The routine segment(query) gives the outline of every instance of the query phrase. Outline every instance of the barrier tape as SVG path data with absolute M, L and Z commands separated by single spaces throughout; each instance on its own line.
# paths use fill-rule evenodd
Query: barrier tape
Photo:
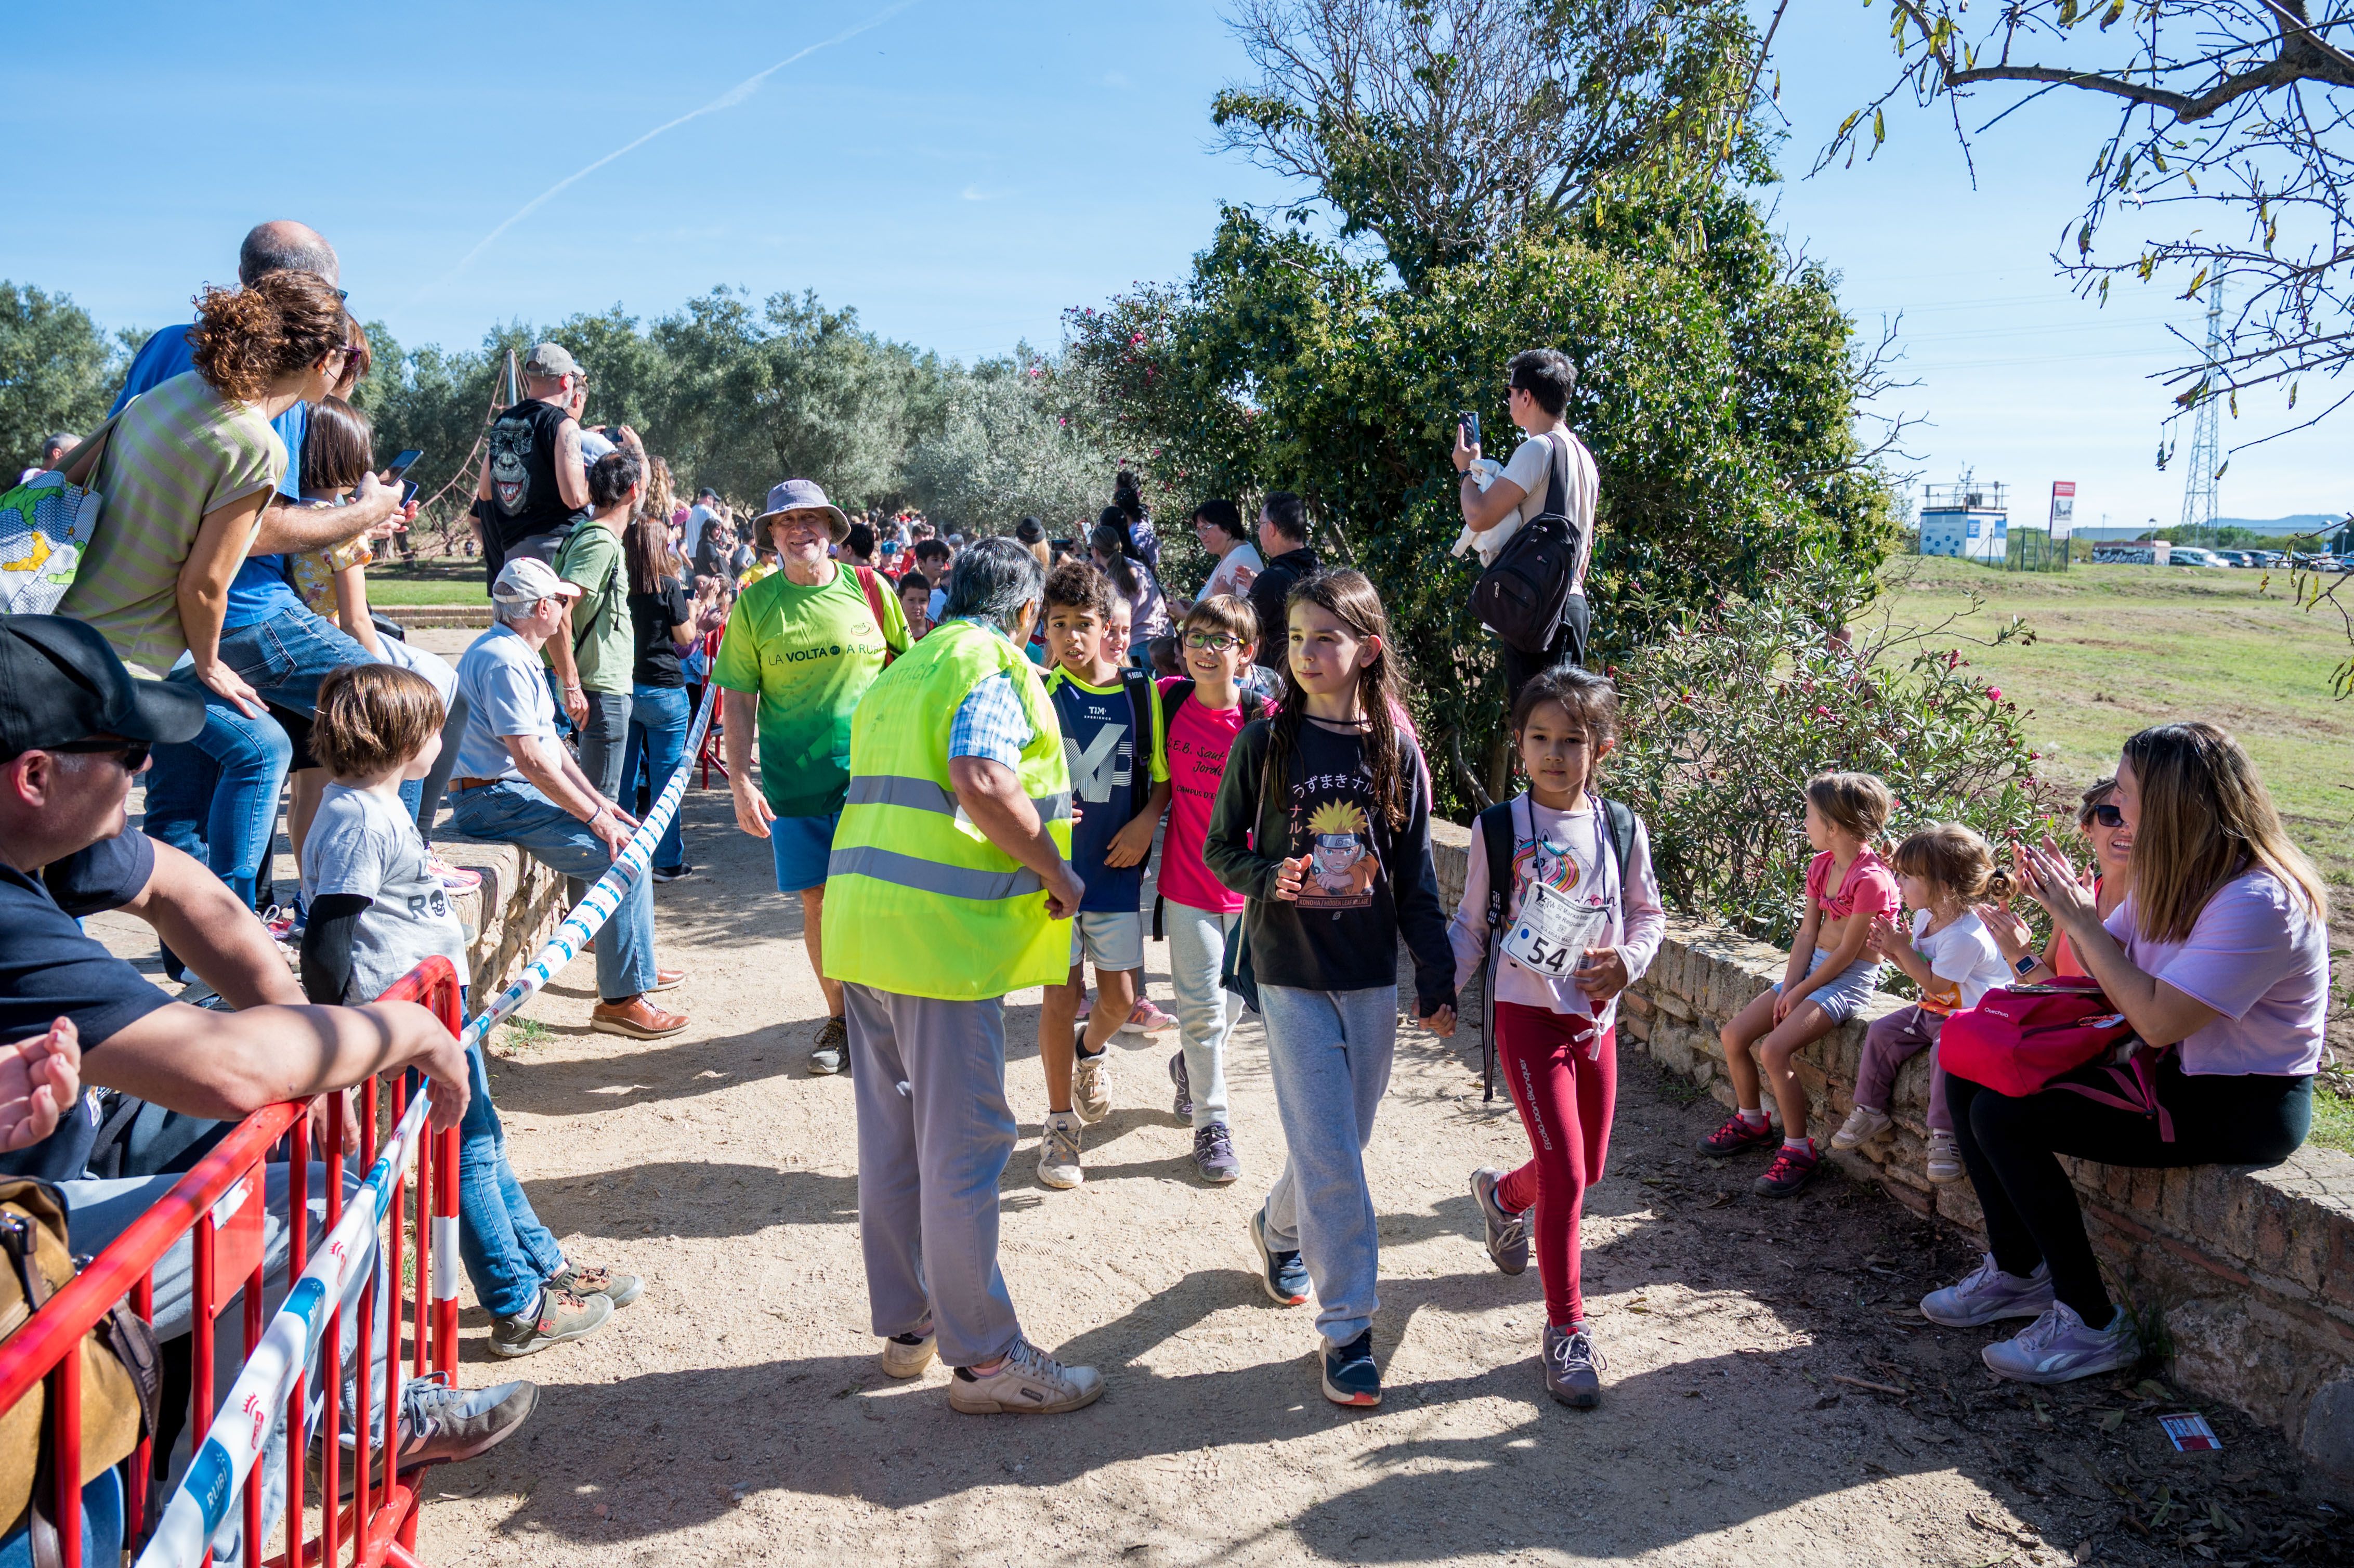
M 295 1376 L 305 1372 L 318 1354 L 330 1311 L 362 1269 L 374 1266 L 397 1171 L 405 1169 L 429 1101 L 420 1094 L 409 1106 L 337 1224 L 325 1237 L 218 1406 L 218 1414 L 169 1503 L 136 1568 L 186 1568 L 200 1562 L 266 1446 L 276 1414 L 283 1410 Z M 461 1044 L 472 1048 L 569 962 L 618 907 L 620 901 L 649 869 L 652 852 L 680 807 L 690 769 L 716 705 L 718 687 L 708 685 L 672 778 L 622 852 L 514 982 L 464 1026 Z M 435 1301 L 455 1298 L 457 1284 L 457 1221 L 435 1218 L 432 1293 Z M 386 1446 L 398 1449 L 398 1409 L 386 1423 Z M 335 1442 L 341 1416 L 330 1421 L 326 1441 Z M 326 1391 L 338 1410 L 342 1391 Z M 256 1542 L 246 1545 L 249 1561 L 260 1549 Z

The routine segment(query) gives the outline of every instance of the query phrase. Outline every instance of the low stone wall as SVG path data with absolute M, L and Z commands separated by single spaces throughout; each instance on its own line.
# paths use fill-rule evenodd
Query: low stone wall
M 478 1009 L 514 979 L 560 923 L 567 910 L 565 879 L 509 844 L 479 842 L 461 836 L 445 823 L 435 832 L 434 849 L 453 865 L 481 873 L 483 880 L 477 889 L 453 896 L 467 935 L 472 1001 Z
M 2279 1165 L 2264 1169 L 2216 1166 L 2159 1171 L 2065 1160 L 2082 1197 L 2091 1235 L 2119 1290 L 2143 1310 L 2158 1309 L 2171 1342 L 2171 1375 L 2183 1385 L 2235 1405 L 2282 1428 L 2325 1473 L 2354 1484 L 2354 1157 L 2310 1146 Z M 1782 975 L 1784 951 L 1702 923 L 1673 919 L 1658 960 L 1622 1001 L 1620 1041 L 1707 1086 L 1720 1102 L 1733 1104 L 1719 1033 L 1726 1020 Z M 1832 1160 L 1855 1178 L 1874 1181 L 1915 1211 L 1980 1236 L 1983 1219 L 1967 1181 L 1935 1187 L 1925 1179 L 1926 1053 L 1907 1063 L 1895 1082 L 1893 1134 Z M 1811 1134 L 1824 1146 L 1849 1111 L 1865 1028 L 1904 1002 L 1886 995 L 1799 1058 L 1797 1067 L 1815 1103 Z M 1443 821 L 1432 827 L 1441 893 L 1450 910 L 1461 894 L 1471 832 Z
M 382 614 L 408 630 L 433 628 L 488 629 L 493 620 L 491 606 L 486 597 L 480 604 L 409 606 L 392 605 L 377 607 Z

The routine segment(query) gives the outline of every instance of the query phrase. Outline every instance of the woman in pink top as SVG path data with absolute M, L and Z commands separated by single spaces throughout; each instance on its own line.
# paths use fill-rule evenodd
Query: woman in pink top
M 1949 1097 L 1964 1161 L 1982 1207 L 1991 1250 L 1976 1274 L 1923 1300 L 1925 1317 L 1957 1328 L 2022 1316 L 2035 1320 L 2015 1338 L 1985 1347 L 1982 1359 L 2001 1377 L 2051 1383 L 2134 1365 L 2143 1351 L 2130 1314 L 2106 1294 L 2061 1155 L 2131 1167 L 2276 1163 L 2298 1147 L 2307 1133 L 2328 994 L 2327 898 L 2317 874 L 2288 837 L 2245 752 L 2215 726 L 2183 722 L 2144 730 L 2126 740 L 2117 771 L 2117 804 L 2132 839 L 2133 891 L 2105 921 L 2055 845 L 2016 850 L 2019 876 L 2147 1047 L 2164 1053 L 2154 1075 L 2156 1114 L 2101 1103 L 2059 1086 L 2078 1082 L 2114 1095 L 2116 1086 L 2098 1062 L 2029 1097 L 2008 1097 L 1949 1075 Z

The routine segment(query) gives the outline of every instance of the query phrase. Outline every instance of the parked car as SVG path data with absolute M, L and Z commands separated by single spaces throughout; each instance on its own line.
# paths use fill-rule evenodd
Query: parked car
M 2220 549 L 2214 552 L 2226 566 L 2233 567 L 2248 567 L 2253 564 L 2249 552 L 2232 549 Z
M 2177 545 L 2170 550 L 2170 565 L 2221 568 L 2231 565 L 2215 551 L 2202 547 Z

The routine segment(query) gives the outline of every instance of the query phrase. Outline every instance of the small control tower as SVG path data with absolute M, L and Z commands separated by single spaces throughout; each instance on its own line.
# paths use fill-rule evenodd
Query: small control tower
M 2007 498 L 2003 484 L 1978 482 L 1967 470 L 1954 485 L 1925 485 L 1919 517 L 1919 555 L 1961 557 L 1999 567 L 2007 562 L 2009 545 Z

